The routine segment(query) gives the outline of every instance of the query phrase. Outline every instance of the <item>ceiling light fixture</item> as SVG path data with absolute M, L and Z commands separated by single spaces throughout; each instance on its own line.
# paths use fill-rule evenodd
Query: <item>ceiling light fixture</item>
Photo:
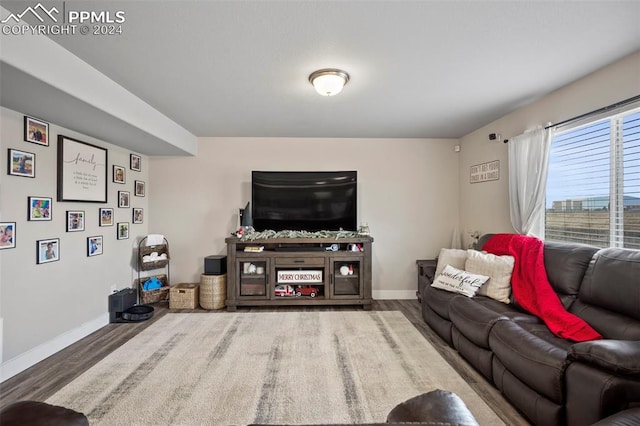
M 343 88 L 349 80 L 349 75 L 344 71 L 337 69 L 323 69 L 313 72 L 309 77 L 309 81 L 320 95 L 325 96 L 332 96 L 341 92 Z

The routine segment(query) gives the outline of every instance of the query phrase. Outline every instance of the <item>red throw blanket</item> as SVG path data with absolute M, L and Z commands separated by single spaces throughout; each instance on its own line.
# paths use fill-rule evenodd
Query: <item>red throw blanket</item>
M 559 298 L 549 283 L 544 264 L 544 243 L 537 238 L 514 234 L 495 234 L 485 244 L 482 249 L 497 255 L 512 255 L 515 259 L 515 263 L 511 281 L 513 294 L 518 304 L 527 311 L 542 319 L 549 328 L 556 336 L 578 342 L 599 339 L 603 337 L 582 319 L 566 311 Z

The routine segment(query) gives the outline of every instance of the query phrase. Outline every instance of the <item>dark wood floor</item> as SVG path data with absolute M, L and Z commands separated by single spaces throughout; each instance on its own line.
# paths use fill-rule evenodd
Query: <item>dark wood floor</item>
M 195 312 L 225 315 L 226 311 L 184 310 L 169 310 L 166 304 L 156 304 L 154 317 L 147 321 L 139 323 L 110 324 L 15 376 L 0 384 L 0 407 L 19 400 L 45 400 L 129 340 L 169 312 Z M 390 310 L 401 311 L 407 318 L 477 393 L 498 415 L 508 426 L 530 425 L 502 396 L 499 391 L 490 384 L 427 326 L 422 317 L 419 303 L 415 300 L 374 300 L 373 310 L 380 311 Z M 279 307 L 279 311 L 285 310 L 298 311 L 323 309 L 328 310 L 345 310 L 362 309 L 351 307 Z M 272 311 L 276 308 L 242 308 L 238 311 Z

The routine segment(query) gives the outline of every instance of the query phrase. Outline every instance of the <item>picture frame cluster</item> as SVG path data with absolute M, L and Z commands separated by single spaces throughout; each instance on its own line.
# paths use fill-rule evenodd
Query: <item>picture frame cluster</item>
M 136 197 L 146 197 L 146 181 L 132 178 L 127 184 L 127 174 L 142 172 L 142 155 L 129 153 L 129 167 L 113 163 L 109 165 L 107 149 L 62 135 L 57 135 L 57 188 L 56 201 L 61 202 L 72 202 L 77 204 L 65 210 L 65 233 L 80 233 L 99 227 L 110 227 L 115 225 L 115 240 L 130 239 L 131 225 L 144 224 L 144 208 L 136 206 Z M 36 157 L 50 147 L 52 137 L 49 123 L 40 119 L 24 115 L 23 138 L 25 142 L 40 146 L 33 149 L 24 149 L 20 147 L 9 147 L 7 153 L 7 175 L 19 178 L 37 179 Z M 27 195 L 27 222 L 34 222 L 33 226 L 38 222 L 53 222 L 54 209 L 60 208 L 60 204 L 55 203 L 53 196 Z M 61 237 L 36 239 L 36 265 L 59 261 L 61 257 Z M 131 209 L 125 221 L 117 221 L 125 218 L 111 206 L 98 207 L 97 210 L 78 208 L 77 203 L 108 203 L 108 191 L 115 188 L 107 184 L 108 165 L 112 172 L 112 184 L 126 186 L 121 190 L 117 190 L 115 203 L 118 209 Z M 18 221 L 0 221 L 0 250 L 16 248 L 18 239 L 17 229 Z M 103 235 L 86 236 L 86 258 L 97 256 L 104 254 L 106 240 Z M 96 212 L 98 217 L 96 223 L 92 217 Z M 52 225 L 48 225 L 42 229 L 50 229 Z M 127 185 L 132 186 L 132 190 L 128 190 Z

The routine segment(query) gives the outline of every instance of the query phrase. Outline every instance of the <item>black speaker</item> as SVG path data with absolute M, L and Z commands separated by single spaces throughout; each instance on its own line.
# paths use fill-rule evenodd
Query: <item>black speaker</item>
M 221 275 L 226 273 L 227 269 L 227 257 L 223 255 L 212 255 L 204 257 L 204 275 Z

